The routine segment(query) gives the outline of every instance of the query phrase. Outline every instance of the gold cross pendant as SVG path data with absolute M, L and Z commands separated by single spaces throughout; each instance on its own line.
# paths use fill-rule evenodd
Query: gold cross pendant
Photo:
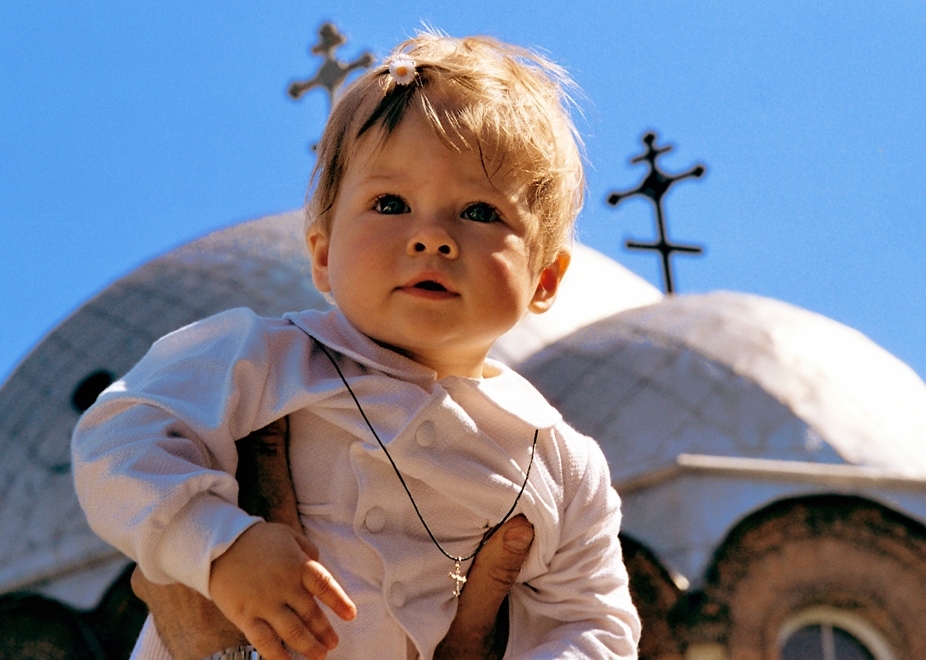
M 453 593 L 454 597 L 460 598 L 459 597 L 462 591 L 463 586 L 467 580 L 467 577 L 461 573 L 461 560 L 455 560 L 455 566 L 454 571 L 448 574 L 451 579 L 455 581 L 455 585 Z

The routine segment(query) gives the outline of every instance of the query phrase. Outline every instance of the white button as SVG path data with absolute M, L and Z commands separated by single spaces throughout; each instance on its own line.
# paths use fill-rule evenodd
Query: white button
M 384 510 L 379 507 L 373 507 L 366 513 L 364 524 L 368 530 L 374 533 L 380 532 L 385 527 L 386 518 Z
M 434 444 L 437 436 L 437 431 L 434 423 L 430 421 L 424 421 L 418 428 L 416 432 L 416 440 L 420 447 L 429 447 Z
M 390 590 L 390 598 L 394 607 L 403 607 L 406 602 L 407 597 L 405 588 L 402 584 L 397 582 L 398 583 L 393 584 Z

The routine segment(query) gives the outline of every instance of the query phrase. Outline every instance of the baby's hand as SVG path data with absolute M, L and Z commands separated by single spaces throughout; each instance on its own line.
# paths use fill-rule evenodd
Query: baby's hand
M 289 660 L 290 656 L 284 649 L 281 642 L 311 659 L 322 658 L 338 644 L 338 638 L 317 600 L 331 608 L 337 616 L 348 621 L 356 617 L 356 607 L 326 569 L 318 561 L 317 549 L 305 538 L 285 525 L 260 521 L 244 532 L 226 552 L 213 561 L 209 584 L 211 595 L 218 609 L 243 632 L 253 646 L 268 660 Z

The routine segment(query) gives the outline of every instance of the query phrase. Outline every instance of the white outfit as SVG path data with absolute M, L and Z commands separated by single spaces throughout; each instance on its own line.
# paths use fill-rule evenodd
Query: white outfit
M 496 525 L 512 505 L 523 482 L 535 429 L 540 430 L 529 481 L 516 509 L 533 524 L 536 536 L 511 597 L 511 621 L 507 657 L 558 658 L 635 657 L 640 622 L 630 600 L 618 539 L 620 511 L 604 457 L 596 443 L 572 429 L 529 383 L 503 365 L 492 363 L 501 373 L 491 378 L 436 377 L 435 372 L 377 344 L 353 328 L 339 312 L 301 312 L 270 320 L 238 308 L 187 327 L 160 339 L 136 367 L 106 391 L 79 422 L 72 440 L 77 494 L 95 532 L 136 561 L 153 582 L 182 582 L 207 596 L 210 564 L 256 519 L 237 508 L 235 441 L 283 416 L 290 418 L 290 458 L 299 510 L 308 538 L 319 547 L 320 559 L 358 607 L 358 617 L 350 623 L 328 616 L 341 641 L 329 658 L 405 658 L 409 639 L 423 658 L 430 658 L 454 616 L 452 564 L 429 539 L 394 471 L 331 364 L 312 338 L 329 347 L 408 485 L 428 526 L 450 555 L 469 556 L 489 526 Z M 149 624 L 138 648 L 155 632 Z

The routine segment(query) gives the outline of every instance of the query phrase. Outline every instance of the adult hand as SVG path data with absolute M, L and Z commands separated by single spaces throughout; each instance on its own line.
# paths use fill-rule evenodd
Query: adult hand
M 180 584 L 159 585 L 148 581 L 136 566 L 131 578 L 132 589 L 139 598 L 146 603 L 154 618 L 155 626 L 161 639 L 175 660 L 201 660 L 219 651 L 248 643 L 244 636 L 218 609 L 212 602 L 193 589 Z
M 533 528 L 523 516 L 516 516 L 504 524 L 479 552 L 469 572 L 467 582 L 459 600 L 457 613 L 446 636 L 435 651 L 435 659 L 442 660 L 502 657 L 507 641 L 507 619 L 506 598 L 526 557 L 533 538 Z M 240 631 L 223 616 L 212 602 L 190 588 L 179 584 L 159 585 L 149 582 L 136 567 L 132 577 L 132 587 L 138 597 L 148 605 L 161 638 L 176 660 L 201 660 L 218 651 L 248 643 Z M 288 418 L 283 418 L 237 442 L 239 465 L 236 477 L 239 483 L 239 505 L 250 514 L 264 517 L 267 521 L 283 523 L 302 533 L 288 460 Z
M 501 658 L 504 654 L 508 637 L 508 621 L 507 596 L 515 582 L 532 543 L 534 534 L 532 526 L 522 514 L 509 520 L 490 538 L 474 560 L 459 600 L 456 615 L 447 634 L 435 651 L 434 660 L 468 660 Z

